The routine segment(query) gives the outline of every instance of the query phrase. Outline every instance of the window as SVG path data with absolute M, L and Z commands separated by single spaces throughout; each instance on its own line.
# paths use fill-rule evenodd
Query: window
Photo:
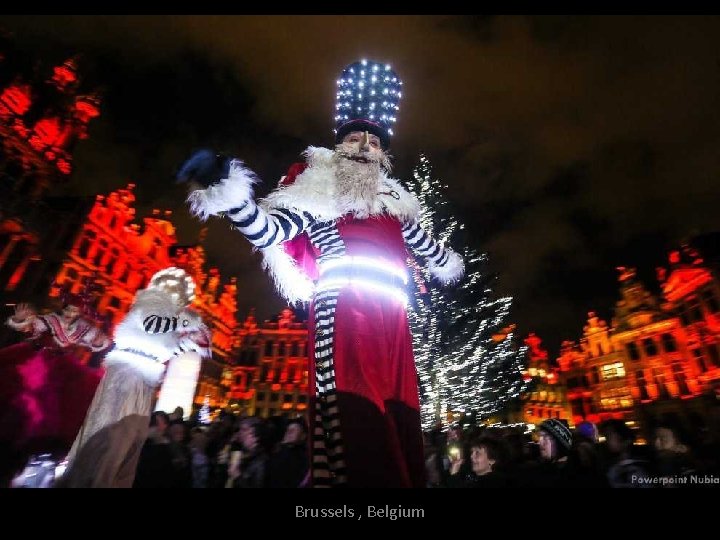
M 82 239 L 78 250 L 78 254 L 80 258 L 87 259 L 90 246 L 91 246 L 91 240 L 87 236 Z
M 652 338 L 643 339 L 643 343 L 646 354 L 650 357 L 655 356 L 659 353 L 655 342 Z
M 687 300 L 685 304 L 680 308 L 683 309 L 684 307 L 685 319 L 681 315 L 681 320 L 685 321 L 689 324 L 702 321 L 703 317 L 702 311 L 700 307 L 700 301 L 696 296 Z
M 270 364 L 267 362 L 263 362 L 261 369 L 260 377 L 260 381 L 266 381 L 269 373 L 270 368 Z
M 653 371 L 653 376 L 658 392 L 660 398 L 665 399 L 669 399 L 670 395 L 665 383 L 665 375 L 662 369 L 654 368 Z
M 101 244 L 96 252 L 92 262 L 92 265 L 96 267 L 100 267 L 103 258 L 105 254 L 104 250 L 106 246 L 101 243 Z
M 110 307 L 116 309 L 120 309 L 121 305 L 121 302 L 119 298 L 115 297 L 111 297 L 108 303 L 108 307 Z
M 256 400 L 259 401 L 264 401 L 265 397 L 265 392 L 257 392 L 256 396 Z
M 624 366 L 622 362 L 615 362 L 617 363 L 608 364 L 601 366 L 601 378 L 605 380 L 622 377 L 626 376 Z
M 646 382 L 643 369 L 636 372 L 636 379 L 638 387 L 640 391 L 640 400 L 649 400 L 649 395 L 647 389 Z
M 278 344 L 278 355 L 282 357 L 286 355 L 286 342 L 281 340 Z
M 702 292 L 701 294 L 703 302 L 707 309 L 711 313 L 717 313 L 720 309 L 720 303 L 712 290 L 708 289 Z
M 632 398 L 627 388 L 615 388 L 602 392 L 600 396 L 600 407 L 604 410 L 627 409 L 632 407 Z
M 300 356 L 299 355 L 299 343 L 295 341 L 292 343 L 290 355 L 294 357 Z
M 672 365 L 673 376 L 677 384 L 681 395 L 689 395 L 690 393 L 687 383 L 685 374 L 681 364 L 678 362 L 674 362 Z
M 696 360 L 700 369 L 702 373 L 707 372 L 709 368 L 702 351 L 699 347 L 695 349 L 691 349 L 691 352 Z
M 574 416 L 580 416 L 584 417 L 585 415 L 583 405 L 583 401 L 580 397 L 580 399 L 574 399 L 570 401 L 571 411 Z
M 291 403 L 293 400 L 293 395 L 291 394 L 285 394 L 283 398 L 283 402 L 286 403 Z
M 709 358 L 710 358 L 715 367 L 720 367 L 720 354 L 718 351 L 717 344 L 709 345 L 706 347 L 709 354 Z
M 265 356 L 270 356 L 272 355 L 273 343 L 271 340 L 269 340 L 265 342 Z
M 662 335 L 662 341 L 663 347 L 666 352 L 677 352 L 677 346 L 674 337 L 670 334 L 666 333 Z
M 627 344 L 627 349 L 630 359 L 636 361 L 640 359 L 640 355 L 639 350 L 636 343 L 635 342 L 631 342 Z
M 272 392 L 270 395 L 270 403 L 275 402 L 278 400 L 279 394 L 276 392 Z

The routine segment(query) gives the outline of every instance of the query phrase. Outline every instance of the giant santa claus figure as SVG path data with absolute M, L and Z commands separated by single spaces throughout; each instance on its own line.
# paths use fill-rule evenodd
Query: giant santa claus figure
M 390 487 L 424 487 L 423 453 L 417 379 L 407 315 L 408 254 L 421 257 L 444 285 L 459 280 L 464 270 L 461 256 L 437 243 L 418 225 L 419 202 L 391 176 L 388 150 L 403 85 L 390 66 L 364 60 L 346 67 L 338 81 L 335 123 L 335 148 L 310 147 L 304 152 L 305 162 L 292 165 L 277 189 L 259 203 L 254 202 L 252 184 L 258 180 L 239 160 L 224 160 L 207 151 L 197 152 L 181 169 L 178 180 L 190 182 L 192 190 L 188 200 L 192 213 L 202 219 L 223 214 L 261 253 L 280 293 L 291 303 L 309 302 L 309 339 L 312 476 L 313 486 Z

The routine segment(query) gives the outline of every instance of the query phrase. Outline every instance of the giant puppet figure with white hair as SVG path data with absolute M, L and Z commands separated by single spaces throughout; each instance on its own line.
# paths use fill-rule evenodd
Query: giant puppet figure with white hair
M 105 358 L 106 372 L 98 388 L 83 425 L 68 456 L 68 467 L 57 487 L 132 487 L 140 452 L 148 434 L 153 399 L 169 360 L 188 351 L 194 351 L 205 357 L 210 357 L 211 336 L 209 331 L 198 314 L 189 308 L 194 298 L 195 282 L 183 269 L 172 267 L 161 270 L 153 275 L 147 288 L 139 291 L 129 312 L 115 330 L 113 339 L 116 347 Z
M 208 151 L 197 152 L 182 168 L 177 178 L 194 188 L 188 199 L 192 213 L 205 220 L 212 215 L 224 215 L 260 251 L 280 293 L 291 303 L 310 302 L 309 325 L 312 482 L 314 486 L 424 487 L 423 453 L 417 378 L 406 311 L 409 253 L 425 260 L 436 278 L 444 284 L 456 282 L 463 275 L 462 257 L 436 242 L 418 225 L 420 206 L 417 199 L 390 176 L 390 158 L 387 152 L 402 92 L 402 83 L 390 66 L 364 60 L 347 66 L 338 81 L 334 148 L 309 147 L 304 154 L 306 162 L 293 164 L 277 189 L 257 205 L 251 188 L 257 177 L 238 160 L 227 160 Z

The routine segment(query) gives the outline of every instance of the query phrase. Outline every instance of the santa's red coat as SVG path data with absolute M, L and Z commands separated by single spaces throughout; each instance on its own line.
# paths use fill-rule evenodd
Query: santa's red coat
M 424 487 L 424 467 L 417 378 L 406 308 L 396 297 L 362 287 L 350 285 L 343 288 L 339 294 L 335 313 L 334 354 L 335 381 L 348 484 L 352 487 Z M 396 218 L 383 215 L 362 219 L 346 216 L 338 221 L 337 228 L 345 246 L 346 255 L 371 257 L 387 265 L 405 269 L 408 255 L 401 230 L 401 224 Z M 282 246 L 311 278 L 318 277 L 314 259 L 318 255 L 304 234 Z M 314 411 L 315 385 L 314 374 L 315 360 L 313 355 L 315 319 L 314 307 L 311 303 L 309 322 L 309 365 L 310 411 Z M 305 164 L 295 164 L 290 170 L 283 183 L 290 183 L 305 168 Z

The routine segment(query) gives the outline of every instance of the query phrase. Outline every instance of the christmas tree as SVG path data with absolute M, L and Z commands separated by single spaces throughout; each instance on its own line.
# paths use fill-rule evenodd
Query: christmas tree
M 509 400 L 517 396 L 525 387 L 521 373 L 526 355 L 525 347 L 516 346 L 511 325 L 506 322 L 512 301 L 511 297 L 492 298 L 490 284 L 498 278 L 486 272 L 487 256 L 470 247 L 465 247 L 456 251 L 462 252 L 465 265 L 465 276 L 456 286 L 443 288 L 437 281 L 433 281 L 424 265 L 415 265 L 415 283 L 414 308 L 409 314 L 420 386 L 422 423 L 425 430 L 447 419 L 449 413 L 482 419 L 501 409 Z M 446 186 L 433 177 L 429 160 L 422 154 L 408 187 L 418 198 L 422 207 L 420 222 L 423 228 L 447 246 L 453 247 L 463 235 L 464 227 L 452 214 L 444 194 Z

